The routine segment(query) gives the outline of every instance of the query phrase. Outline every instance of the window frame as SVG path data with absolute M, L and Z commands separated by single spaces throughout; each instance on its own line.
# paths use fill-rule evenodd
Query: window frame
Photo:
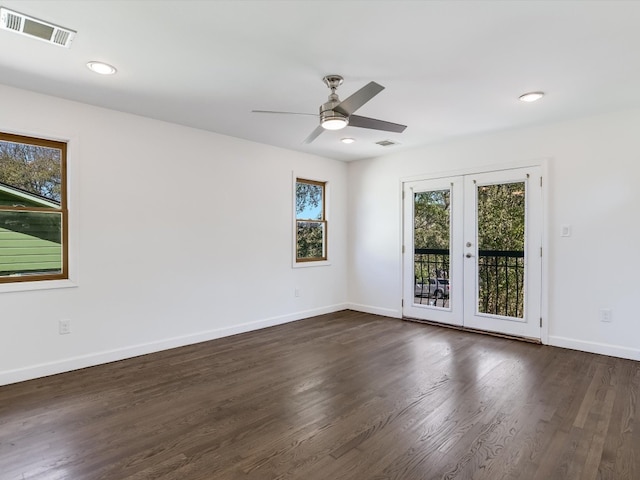
M 329 217 L 328 212 L 329 182 L 325 180 L 321 180 L 305 175 L 296 175 L 294 171 L 293 178 L 293 233 L 292 264 L 294 268 L 330 265 L 329 258 Z M 323 224 L 323 257 L 298 258 L 298 224 L 301 222 L 310 222 Z M 296 206 L 297 192 L 297 186 L 299 182 L 322 187 L 322 219 L 308 219 L 298 218 Z
M 18 290 L 33 289 L 35 285 L 40 285 L 34 288 L 48 288 L 56 286 L 69 286 L 68 282 L 70 278 L 69 269 L 69 223 L 68 200 L 68 177 L 67 173 L 68 151 L 68 141 L 52 139 L 0 130 L 0 141 L 32 145 L 60 150 L 61 154 L 60 175 L 61 180 L 60 191 L 60 206 L 56 208 L 0 205 L 0 212 L 14 212 L 18 211 L 32 213 L 43 212 L 51 214 L 60 214 L 61 220 L 61 273 L 50 273 L 29 275 L 9 276 L 0 275 L 0 292 Z

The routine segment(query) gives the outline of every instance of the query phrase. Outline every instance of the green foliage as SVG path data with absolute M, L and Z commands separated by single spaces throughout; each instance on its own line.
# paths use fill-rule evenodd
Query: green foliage
M 297 258 L 302 259 L 318 259 L 325 257 L 323 245 L 324 241 L 324 234 L 323 230 L 324 224 L 321 222 L 298 222 L 297 227 Z
M 59 150 L 51 148 L 4 141 L 0 141 L 0 182 L 52 200 L 59 203 L 61 199 L 61 159 Z
M 415 248 L 449 249 L 450 227 L 450 194 L 449 190 L 441 190 L 439 191 L 421 192 L 414 195 L 415 214 L 414 225 L 414 238 Z
M 520 251 L 524 250 L 525 218 L 525 186 L 523 182 L 482 186 L 478 188 L 478 230 L 479 250 L 507 250 Z

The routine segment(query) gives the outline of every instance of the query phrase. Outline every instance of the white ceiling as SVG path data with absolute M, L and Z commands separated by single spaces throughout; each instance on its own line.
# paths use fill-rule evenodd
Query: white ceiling
M 69 50 L 0 29 L 0 83 L 264 143 L 343 160 L 367 158 L 461 136 L 561 120 L 640 105 L 640 1 L 312 1 L 308 0 L 276 1 L 192 1 L 112 0 L 108 1 L 2 0 L 0 5 L 79 32 Z M 342 100 L 372 80 L 387 88 L 359 110 L 356 114 L 409 125 L 403 134 L 348 127 L 340 132 L 325 132 L 309 146 L 302 143 L 319 121 L 311 116 L 251 114 L 252 109 L 315 113 L 330 93 L 321 80 L 325 74 L 341 74 L 346 80 L 338 92 Z M 93 59 L 114 64 L 120 72 L 105 78 L 89 71 L 84 64 Z M 540 101 L 529 105 L 518 101 L 520 93 L 541 89 L 548 94 Z M 374 145 L 382 139 L 400 143 L 387 148 Z M 357 140 L 348 146 L 338 140 L 347 135 Z

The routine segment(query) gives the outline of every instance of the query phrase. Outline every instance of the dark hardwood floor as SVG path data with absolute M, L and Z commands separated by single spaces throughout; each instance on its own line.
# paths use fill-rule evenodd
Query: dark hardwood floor
M 340 312 L 263 330 L 0 388 L 0 479 L 94 480 L 175 479 L 298 479 L 303 480 L 548 479 L 640 479 L 640 417 L 637 411 L 640 383 L 640 363 L 353 312 Z

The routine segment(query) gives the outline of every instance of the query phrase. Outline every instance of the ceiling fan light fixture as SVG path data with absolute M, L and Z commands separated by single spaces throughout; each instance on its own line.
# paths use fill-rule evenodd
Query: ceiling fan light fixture
M 339 130 L 344 128 L 347 126 L 348 122 L 347 118 L 339 116 L 328 116 L 323 118 L 322 119 L 321 124 L 324 129 L 329 130 Z
M 519 100 L 530 103 L 536 101 L 540 99 L 544 96 L 544 92 L 538 91 L 534 92 L 529 92 L 524 94 L 519 97 Z

